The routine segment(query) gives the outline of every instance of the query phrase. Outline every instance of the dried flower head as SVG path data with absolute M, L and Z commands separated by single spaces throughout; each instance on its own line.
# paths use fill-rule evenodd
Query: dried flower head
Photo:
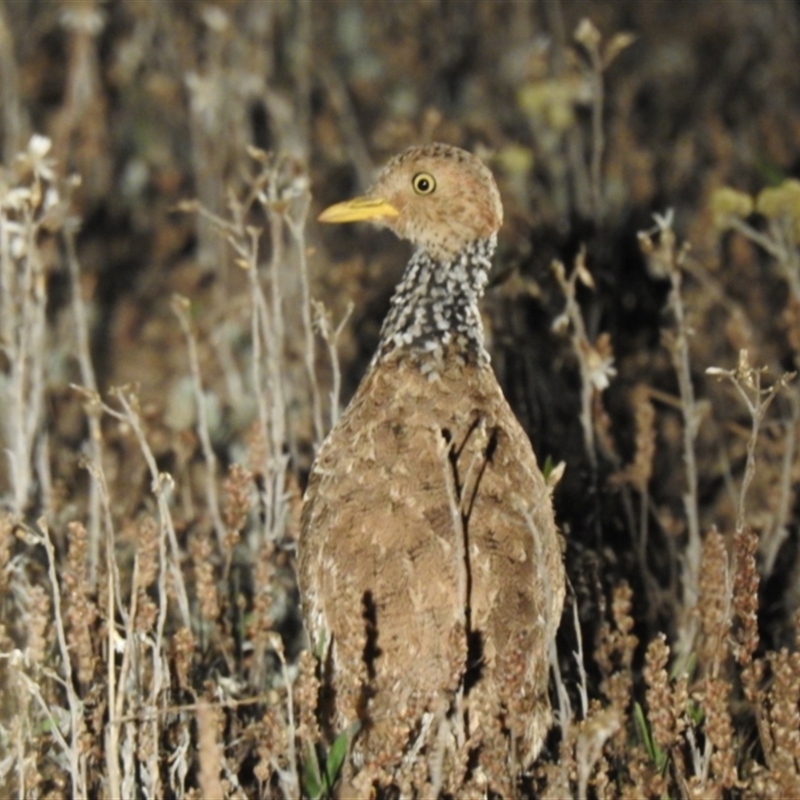
M 220 612 L 220 607 L 214 571 L 214 548 L 211 541 L 211 531 L 207 529 L 203 531 L 198 531 L 189 539 L 189 551 L 193 562 L 195 581 L 195 589 L 199 606 L 200 615 L 203 620 L 210 621 L 216 620 Z
M 728 704 L 732 686 L 727 681 L 717 677 L 710 677 L 705 680 L 703 690 L 695 696 L 702 705 L 705 717 L 704 731 L 713 748 L 710 759 L 711 773 L 717 786 L 726 789 L 734 787 L 738 780 L 736 764 L 736 749 L 734 745 L 734 731 Z
M 711 208 L 715 226 L 721 229 L 727 229 L 731 224 L 731 218 L 745 218 L 754 212 L 754 202 L 752 196 L 727 186 L 716 190 L 713 194 L 711 200 Z
M 711 529 L 703 542 L 699 575 L 699 600 L 695 610 L 700 620 L 702 636 L 698 652 L 699 664 L 710 673 L 716 675 L 727 651 L 726 643 L 730 625 L 730 605 L 731 601 L 728 557 L 723 536 L 715 529 Z
M 597 392 L 602 392 L 610 386 L 610 379 L 616 376 L 618 370 L 613 366 L 614 359 L 610 336 L 607 331 L 598 336 L 593 346 L 585 346 L 585 355 L 588 379 Z
M 179 687 L 185 690 L 191 686 L 190 677 L 190 671 L 195 651 L 195 640 L 194 636 L 189 628 L 184 627 L 179 629 L 171 639 L 171 647 L 173 659 L 174 673 L 177 679 Z
M 55 177 L 54 167 L 55 161 L 47 156 L 53 146 L 50 139 L 39 134 L 33 134 L 28 143 L 26 150 L 16 157 L 15 164 L 19 175 L 32 174 L 35 181 L 53 181 Z
M 800 182 L 796 179 L 787 179 L 778 187 L 767 187 L 760 192 L 756 200 L 756 211 L 769 219 L 786 221 L 790 226 L 796 242 L 800 242 Z
M 94 626 L 99 616 L 97 606 L 88 583 L 87 573 L 88 534 L 84 525 L 78 522 L 73 522 L 68 526 L 69 534 L 68 540 L 67 567 L 63 574 L 63 583 L 66 629 L 70 652 L 75 663 L 79 682 L 85 686 L 91 682 L 98 662 L 94 649 L 94 644 L 97 638 Z
M 733 607 L 737 623 L 735 631 L 735 655 L 740 665 L 744 666 L 750 663 L 759 643 L 758 623 L 757 619 L 759 578 L 755 557 L 758 545 L 758 537 L 753 531 L 746 527 L 734 533 L 734 549 L 735 561 L 733 591 Z
M 251 496 L 253 485 L 253 476 L 251 471 L 242 465 L 234 463 L 230 466 L 228 476 L 224 483 L 224 516 L 227 538 L 227 546 L 232 548 L 237 543 L 240 533 L 244 528 L 252 505 Z
M 43 664 L 50 642 L 48 633 L 50 626 L 51 603 L 49 594 L 43 586 L 35 585 L 29 587 L 28 592 L 27 650 L 27 658 L 31 664 Z

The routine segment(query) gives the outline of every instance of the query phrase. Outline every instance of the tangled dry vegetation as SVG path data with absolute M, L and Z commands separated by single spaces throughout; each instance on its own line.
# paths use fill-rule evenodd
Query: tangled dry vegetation
M 293 563 L 302 488 L 312 456 L 368 360 L 404 252 L 382 235 L 356 229 L 321 235 L 309 212 L 368 183 L 373 163 L 413 142 L 441 139 L 476 150 L 487 158 L 501 182 L 508 218 L 486 314 L 495 368 L 543 463 L 565 465 L 555 504 L 565 538 L 570 593 L 552 666 L 555 725 L 540 761 L 521 774 L 520 797 L 787 797 L 800 795 L 800 565 L 798 553 L 800 270 L 800 79 L 795 68 L 800 29 L 797 8 L 787 3 L 595 2 L 590 22 L 581 3 L 446 2 L 275 3 L 8 3 L 0 9 L 0 147 L 0 418 L 4 455 L 0 475 L 0 794 L 9 797 L 329 797 L 348 742 L 323 740 L 315 714 L 320 685 L 315 657 L 303 649 Z M 418 758 L 387 796 L 436 769 L 435 759 Z

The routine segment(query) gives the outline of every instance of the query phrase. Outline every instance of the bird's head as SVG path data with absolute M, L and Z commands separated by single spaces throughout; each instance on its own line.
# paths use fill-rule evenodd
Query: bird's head
M 502 222 L 503 212 L 499 192 L 492 173 L 477 157 L 462 149 L 443 144 L 433 144 L 409 149 L 388 162 L 369 191 L 365 195 L 328 207 L 318 218 L 321 222 L 339 223 L 365 220 L 389 228 L 402 238 L 406 238 L 439 261 L 450 261 L 473 241 L 487 238 L 497 232 Z

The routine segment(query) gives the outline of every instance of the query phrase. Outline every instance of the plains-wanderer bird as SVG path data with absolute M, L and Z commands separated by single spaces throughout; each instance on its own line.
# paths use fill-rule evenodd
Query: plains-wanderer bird
M 478 304 L 485 290 L 503 214 L 499 191 L 490 170 L 474 155 L 453 146 L 433 144 L 412 148 L 390 160 L 366 195 L 328 207 L 318 219 L 331 224 L 366 220 L 389 229 L 415 246 L 382 327 L 379 346 L 355 395 L 318 451 L 305 495 L 298 552 L 298 572 L 303 610 L 312 646 L 318 648 L 327 687 L 327 720 L 332 730 L 357 729 L 349 768 L 356 774 L 368 766 L 379 781 L 410 781 L 418 793 L 454 790 L 470 781 L 504 794 L 513 790 L 515 776 L 538 755 L 551 720 L 548 692 L 549 654 L 562 611 L 565 578 L 550 492 L 528 438 L 506 400 L 490 365 Z M 427 763 L 425 770 L 409 767 L 410 760 Z

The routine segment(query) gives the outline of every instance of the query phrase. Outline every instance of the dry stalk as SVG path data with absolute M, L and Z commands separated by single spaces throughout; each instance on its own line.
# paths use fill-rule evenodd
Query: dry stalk
M 186 340 L 198 421 L 197 429 L 206 466 L 205 476 L 206 480 L 206 497 L 211 518 L 220 548 L 224 546 L 225 529 L 220 512 L 217 488 L 217 460 L 212 446 L 207 414 L 206 403 L 203 391 L 202 380 L 196 340 L 188 314 L 190 303 L 187 298 L 175 294 L 172 300 L 171 307 L 179 321 Z
M 10 661 L 10 667 L 16 678 L 23 684 L 37 704 L 50 725 L 50 732 L 62 751 L 69 757 L 72 750 L 71 744 L 67 742 L 62 733 L 57 719 L 54 715 L 53 710 L 43 695 L 41 686 L 24 672 L 22 655 L 16 650 Z M 24 787 L 25 781 L 24 776 L 20 776 L 20 787 Z M 20 761 L 20 767 L 24 770 L 24 755 Z
M 76 225 L 72 220 L 68 220 L 63 232 L 71 285 L 71 297 L 76 339 L 76 349 L 82 384 L 93 395 L 97 395 L 97 383 L 91 359 L 89 339 L 89 326 L 81 291 L 81 273 L 75 245 L 75 232 Z M 89 486 L 89 505 L 88 526 L 89 538 L 87 579 L 90 587 L 94 587 L 97 577 L 101 531 L 101 514 L 99 488 L 93 479 Z M 100 422 L 101 409 L 97 403 L 88 402 L 85 409 L 89 426 L 88 455 L 90 461 L 95 465 L 99 464 L 101 457 L 102 434 Z
M 765 575 L 771 575 L 780 549 L 789 535 L 789 526 L 795 494 L 792 470 L 797 454 L 797 434 L 800 423 L 800 388 L 796 388 L 788 394 L 791 414 L 785 422 L 784 450 L 781 469 L 779 498 L 773 524 L 768 529 L 761 531 L 759 549 L 762 556 L 762 568 Z
M 45 355 L 49 352 L 47 338 L 47 306 L 48 274 L 40 241 L 48 234 L 63 227 L 68 200 L 60 195 L 63 190 L 68 194 L 72 184 L 68 181 L 56 184 L 55 162 L 48 156 L 52 145 L 48 138 L 34 133 L 23 152 L 17 154 L 0 187 L 0 344 L 9 365 L 1 399 L 4 410 L 2 424 L 10 477 L 13 510 L 18 514 L 25 511 L 37 482 L 47 502 L 50 483 L 47 441 L 43 440 L 45 412 Z
M 745 471 L 738 496 L 736 526 L 738 532 L 743 531 L 747 523 L 745 510 L 747 492 L 755 475 L 756 467 L 755 454 L 760 427 L 772 402 L 778 393 L 795 377 L 796 373 L 786 373 L 780 376 L 770 388 L 762 388 L 761 380 L 766 368 L 755 368 L 750 365 L 747 350 L 740 350 L 738 364 L 735 370 L 726 370 L 716 367 L 709 367 L 705 373 L 730 381 L 743 401 L 751 417 L 751 429 L 747 444 L 747 453 Z
M 588 681 L 585 667 L 583 643 L 577 604 L 573 599 L 572 605 L 573 617 L 573 626 L 576 635 L 577 649 L 573 654 L 580 679 L 578 686 L 579 695 L 581 700 L 581 709 L 582 719 L 586 719 L 589 711 Z M 555 639 L 551 647 L 555 650 Z
M 275 567 L 272 559 L 276 546 L 273 540 L 261 537 L 256 545 L 254 577 L 255 587 L 252 612 L 246 633 L 253 646 L 253 666 L 250 677 L 250 684 L 260 688 L 265 683 L 267 664 L 264 655 L 270 643 L 273 614 L 273 591 Z
M 272 402 L 272 445 L 276 454 L 286 440 L 285 399 L 283 393 L 283 350 L 285 342 L 281 272 L 285 259 L 284 253 L 283 218 L 273 206 L 279 201 L 278 177 L 275 169 L 270 176 L 267 208 L 271 247 L 272 251 L 269 263 L 271 310 L 271 314 L 267 315 L 266 303 L 259 307 L 262 329 L 267 349 L 267 365 Z
M 207 55 L 207 62 L 202 71 L 187 70 L 184 77 L 189 101 L 189 142 L 193 176 L 196 182 L 198 197 L 206 208 L 217 209 L 224 205 L 225 191 L 224 182 L 225 162 L 230 152 L 224 125 L 228 118 L 226 101 L 230 94 L 223 56 L 224 48 L 219 45 L 223 40 L 206 17 L 204 21 L 209 29 L 209 39 L 213 43 Z M 198 259 L 203 269 L 215 271 L 219 277 L 218 285 L 223 292 L 228 286 L 228 261 L 225 257 L 224 248 L 208 220 L 201 215 L 197 218 Z M 227 23 L 220 19 L 222 28 Z
M 0 12 L 0 82 L 4 87 L 4 95 L 0 110 L 2 117 L 2 137 L 2 157 L 0 161 L 5 164 L 10 164 L 14 156 L 23 145 L 23 128 L 27 127 L 27 122 L 20 96 L 20 80 L 15 55 L 13 36 L 8 24 L 7 12 L 4 7 Z M 0 338 L 6 339 L 0 333 Z
M 674 330 L 666 337 L 678 381 L 683 419 L 683 455 L 686 472 L 686 494 L 683 498 L 688 530 L 688 540 L 683 559 L 682 583 L 683 587 L 683 604 L 678 641 L 675 646 L 678 659 L 687 659 L 692 650 L 696 631 L 695 617 L 692 613 L 697 604 L 701 546 L 698 487 L 698 471 L 695 449 L 695 443 L 701 419 L 695 396 L 691 372 L 689 346 L 692 330 L 686 318 L 681 292 L 683 267 L 689 250 L 688 243 L 678 246 L 676 236 L 672 228 L 673 214 L 671 210 L 664 215 L 654 214 L 656 225 L 652 230 L 638 233 L 640 248 L 651 263 L 653 273 L 667 275 L 671 284 L 667 305 L 674 318 Z
M 273 448 L 272 425 L 267 399 L 269 387 L 263 373 L 264 367 L 262 354 L 265 340 L 268 335 L 268 327 L 265 322 L 266 316 L 266 301 L 258 274 L 258 243 L 260 232 L 253 228 L 248 228 L 247 246 L 240 246 L 240 259 L 250 279 L 251 293 L 251 339 L 253 348 L 252 365 L 252 384 L 256 395 L 257 413 L 263 444 L 263 463 L 259 466 L 264 480 L 264 491 L 263 504 L 267 515 L 271 513 L 274 485 L 271 478 L 276 455 Z M 273 530 L 273 520 L 267 516 L 264 527 L 267 534 Z
M 98 492 L 106 530 L 107 616 L 108 639 L 107 646 L 107 699 L 109 719 L 106 729 L 106 757 L 110 792 L 116 787 L 122 797 L 135 782 L 135 762 L 132 749 L 136 731 L 125 714 L 126 701 L 141 704 L 143 698 L 131 695 L 130 684 L 140 686 L 142 665 L 139 660 L 137 621 L 140 600 L 144 600 L 149 608 L 153 603 L 142 591 L 141 554 L 138 548 L 134 560 L 130 609 L 122 607 L 119 573 L 115 554 L 114 529 L 110 498 L 98 441 L 97 459 L 86 463 Z M 171 479 L 156 472 L 154 455 L 147 444 L 135 406 L 135 397 L 122 390 L 114 391 L 126 413 L 120 413 L 101 403 L 97 394 L 80 387 L 74 387 L 82 393 L 87 403 L 87 413 L 98 418 L 103 411 L 130 426 L 134 431 L 150 470 L 159 508 L 160 524 L 157 537 L 158 563 L 154 563 L 154 553 L 147 556 L 146 568 L 148 584 L 158 574 L 158 594 L 156 632 L 153 641 L 144 636 L 141 640 L 148 643 L 152 651 L 152 671 L 149 704 L 155 709 L 164 684 L 162 657 L 166 619 L 169 602 L 166 584 L 166 571 L 168 564 L 172 569 L 180 607 L 188 620 L 188 602 L 180 568 L 180 555 L 164 488 Z M 144 768 L 150 787 L 156 790 L 159 784 L 158 753 L 154 746 Z M 159 719 L 154 715 L 145 734 L 153 742 L 159 742 Z M 119 636 L 114 623 L 118 611 L 124 626 L 124 638 Z M 167 557 L 167 540 L 171 541 L 174 557 L 171 563 Z M 116 671 L 116 653 L 122 648 L 122 657 L 118 675 Z M 122 757 L 123 773 L 119 771 Z
M 341 372 L 337 348 L 339 339 L 354 308 L 354 304 L 350 301 L 341 320 L 335 328 L 332 327 L 331 321 L 323 303 L 316 301 L 312 301 L 314 309 L 316 325 L 328 349 L 332 372 L 332 386 L 330 396 L 330 427 L 333 428 L 338 420 L 340 411 L 341 381 Z
M 26 509 L 34 482 L 33 473 L 33 455 L 41 422 L 44 399 L 44 354 L 46 350 L 46 277 L 37 241 L 39 226 L 35 217 L 35 208 L 27 203 L 18 210 L 22 218 L 19 222 L 9 219 L 6 213 L 0 213 L 0 246 L 4 255 L 20 249 L 22 254 L 18 262 L 9 255 L 4 256 L 5 288 L 2 313 L 9 325 L 10 335 L 5 348 L 10 367 L 9 384 L 5 417 L 6 436 L 11 441 L 6 453 L 10 463 L 10 474 L 13 491 L 13 508 L 16 513 L 23 513 Z
M 597 478 L 597 454 L 593 407 L 594 399 L 609 386 L 610 379 L 616 375 L 611 354 L 609 344 L 606 336 L 592 345 L 587 332 L 582 311 L 577 299 L 577 281 L 589 288 L 594 288 L 594 281 L 586 265 L 586 251 L 582 248 L 575 260 L 574 269 L 568 278 L 563 263 L 554 261 L 551 267 L 565 299 L 565 308 L 554 321 L 552 326 L 555 331 L 563 333 L 568 331 L 578 363 L 581 380 L 581 420 L 585 447 L 592 471 L 594 484 Z
M 633 633 L 634 622 L 631 614 L 633 593 L 629 585 L 624 581 L 613 588 L 611 608 L 613 624 L 604 621 L 599 632 L 597 646 L 594 654 L 596 663 L 601 670 L 602 678 L 600 689 L 610 703 L 610 710 L 614 711 L 619 724 L 616 734 L 612 737 L 612 747 L 615 755 L 619 755 L 624 745 L 623 736 L 628 724 L 633 684 L 632 662 L 638 639 Z
M 282 785 L 288 797 L 300 797 L 300 782 L 297 770 L 296 735 L 294 704 L 292 690 L 292 683 L 289 673 L 282 640 L 279 634 L 273 633 L 270 637 L 272 647 L 278 656 L 281 665 L 282 675 L 286 693 L 287 728 L 285 735 L 286 739 L 288 769 L 279 771 Z
M 581 723 L 575 747 L 575 760 L 577 768 L 577 794 L 578 800 L 586 800 L 589 795 L 589 786 L 592 775 L 597 765 L 601 759 L 606 742 L 621 731 L 621 720 L 616 708 L 611 707 L 592 714 Z
M 203 798 L 221 799 L 226 796 L 220 778 L 222 763 L 222 753 L 217 738 L 217 711 L 213 706 L 203 705 L 197 709 L 196 714 L 198 733 L 198 740 L 199 772 L 198 781 Z
M 181 210 L 195 212 L 209 221 L 234 250 L 236 264 L 248 272 L 251 289 L 252 390 L 256 398 L 258 420 L 264 444 L 263 461 L 260 468 L 263 478 L 264 534 L 275 542 L 283 536 L 286 514 L 285 484 L 288 456 L 284 451 L 287 440 L 286 405 L 283 385 L 285 333 L 281 273 L 284 268 L 284 219 L 285 203 L 295 197 L 302 182 L 291 182 L 288 187 L 283 186 L 282 161 L 251 146 L 247 152 L 259 166 L 257 173 L 250 178 L 250 187 L 242 200 L 231 194 L 228 199 L 231 220 L 223 218 L 198 202 L 185 202 L 180 205 Z M 259 274 L 259 241 L 262 231 L 246 223 L 247 216 L 257 202 L 267 214 L 272 252 L 269 265 L 270 297 L 266 297 Z
M 643 496 L 643 504 L 646 511 L 646 502 L 647 490 L 652 474 L 656 446 L 655 419 L 655 412 L 651 399 L 649 387 L 639 383 L 631 394 L 631 403 L 634 410 L 635 434 L 635 442 L 636 446 L 634 460 L 626 470 L 630 481 Z
M 603 123 L 604 89 L 603 75 L 604 66 L 600 48 L 601 34 L 588 18 L 582 18 L 573 36 L 583 47 L 588 55 L 590 64 L 591 106 L 591 145 L 590 177 L 592 200 L 592 210 L 595 221 L 600 222 L 604 211 L 603 203 L 602 162 L 605 145 L 605 139 Z
M 767 233 L 762 233 L 736 214 L 728 214 L 725 218 L 725 225 L 739 232 L 774 258 L 780 275 L 786 282 L 795 301 L 800 301 L 800 251 L 792 228 L 794 223 L 790 216 L 782 213 L 770 218 Z
M 86 754 L 82 752 L 80 740 L 84 729 L 83 718 L 84 711 L 83 704 L 74 687 L 73 672 L 61 604 L 61 595 L 56 568 L 56 555 L 45 517 L 40 517 L 38 524 L 43 533 L 40 535 L 31 533 L 44 548 L 47 556 L 48 574 L 52 593 L 53 617 L 57 641 L 63 669 L 63 680 L 58 680 L 66 692 L 70 721 L 70 740 L 69 745 L 58 733 L 57 737 L 68 759 L 73 794 L 77 796 L 87 796 L 88 792 Z M 36 701 L 45 703 L 40 694 Z M 54 734 L 59 730 L 56 724 Z
M 259 278 L 257 266 L 258 232 L 248 228 L 249 248 L 245 251 L 251 283 L 251 336 L 253 344 L 253 384 L 257 397 L 258 416 L 265 448 L 265 462 L 262 466 L 264 489 L 263 503 L 265 515 L 264 531 L 269 539 L 276 540 L 280 538 L 281 524 L 285 514 L 285 506 L 283 492 L 287 459 L 282 450 L 285 439 L 285 420 L 283 402 L 281 366 L 281 354 L 277 352 L 279 339 L 271 323 L 266 299 Z M 273 252 L 273 261 L 280 249 L 276 246 Z M 278 236 L 282 235 L 282 228 L 278 226 Z
M 569 752 L 574 757 L 574 740 L 576 736 L 577 726 L 573 718 L 572 708 L 567 687 L 562 676 L 556 645 L 553 639 L 548 647 L 548 660 L 553 677 L 556 693 L 558 709 L 555 714 L 561 733 L 561 739 L 560 746 L 562 753 Z M 550 776 L 547 780 L 547 788 L 553 788 L 557 785 L 566 791 L 565 787 L 569 785 L 569 771 L 566 758 L 561 758 L 561 768 L 557 770 L 556 765 L 548 765 Z M 582 644 L 579 644 L 579 652 L 573 654 L 576 659 L 580 658 L 579 668 L 582 677 L 586 677 L 582 659 Z M 574 624 L 578 625 L 577 611 L 574 613 Z M 583 692 L 580 697 L 583 701 Z
M 106 687 L 109 721 L 105 731 L 105 749 L 109 788 L 111 796 L 122 796 L 122 788 L 119 759 L 120 755 L 119 738 L 120 726 L 117 720 L 124 708 L 125 690 L 130 662 L 130 649 L 133 639 L 123 640 L 124 650 L 123 661 L 118 680 L 116 676 L 116 655 L 119 638 L 115 625 L 116 614 L 118 610 L 128 631 L 133 622 L 133 617 L 127 613 L 122 604 L 119 575 L 115 552 L 115 536 L 111 500 L 102 461 L 98 449 L 98 459 L 85 463 L 98 490 L 105 530 L 106 586 L 106 608 L 107 644 Z M 89 405 L 90 413 L 95 413 L 91 407 L 98 406 L 119 417 L 118 413 L 102 405 L 97 393 L 72 385 L 74 389 L 82 394 Z
M 301 313 L 305 341 L 304 360 L 311 393 L 313 423 L 316 442 L 321 442 L 324 437 L 321 397 L 316 368 L 314 328 L 312 319 L 313 303 L 311 298 L 305 239 L 305 228 L 310 202 L 310 194 L 306 189 L 300 196 L 299 208 L 296 215 L 292 215 L 291 203 L 284 215 L 284 219 L 294 241 L 297 253 L 302 296 Z
M 181 553 L 169 505 L 168 496 L 173 486 L 173 480 L 170 474 L 159 472 L 154 455 L 147 441 L 138 412 L 138 401 L 131 388 L 123 388 L 112 389 L 112 395 L 117 398 L 123 408 L 123 414 L 104 404 L 102 409 L 113 418 L 129 424 L 138 442 L 151 476 L 151 489 L 156 497 L 159 510 L 159 521 L 170 545 L 171 557 L 169 563 L 178 601 L 178 605 L 184 625 L 190 628 L 191 622 L 188 598 L 181 568 Z M 161 597 L 162 603 L 166 596 L 166 591 Z
M 124 700 L 124 694 L 117 685 L 116 664 L 117 643 L 119 638 L 115 623 L 117 602 L 120 598 L 119 592 L 117 567 L 115 555 L 115 540 L 111 518 L 110 504 L 104 477 L 101 472 L 97 477 L 101 490 L 101 500 L 107 521 L 106 532 L 106 562 L 107 596 L 106 622 L 107 630 L 107 703 L 109 718 L 105 733 L 105 758 L 108 776 L 109 792 L 112 797 L 122 797 L 122 791 L 119 759 L 120 755 L 119 741 L 120 727 L 118 721 L 119 712 L 118 695 Z M 121 669 L 120 682 L 123 678 L 123 673 Z M 128 653 L 128 648 L 125 648 L 125 657 Z
M 167 570 L 169 562 L 167 551 L 168 534 L 166 525 L 162 523 L 158 528 L 158 597 L 157 602 L 158 612 L 155 636 L 152 641 L 145 639 L 150 645 L 152 656 L 152 674 L 150 695 L 145 706 L 154 709 L 158 708 L 162 690 L 167 682 L 164 675 L 164 660 L 162 656 L 164 649 L 164 632 L 169 602 L 167 586 Z M 147 773 L 150 777 L 152 796 L 157 798 L 160 788 L 160 778 L 158 744 L 160 740 L 160 720 L 158 714 L 153 714 L 146 736 L 152 744 L 149 754 Z

